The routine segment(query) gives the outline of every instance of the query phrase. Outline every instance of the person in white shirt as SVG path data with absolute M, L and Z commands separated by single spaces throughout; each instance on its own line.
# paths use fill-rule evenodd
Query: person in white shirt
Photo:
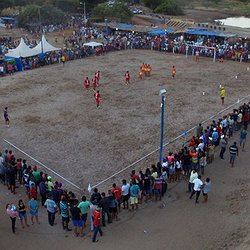
M 190 197 L 191 200 L 194 194 L 196 194 L 196 198 L 195 203 L 198 203 L 199 195 L 200 197 L 201 190 L 203 186 L 203 182 L 201 181 L 201 177 L 199 174 L 198 178 L 194 179 L 193 182 L 194 185 L 192 193 Z
M 188 187 L 188 192 L 191 193 L 193 189 L 194 183 L 193 185 L 194 178 L 195 180 L 198 176 L 198 174 L 196 170 L 194 170 L 196 169 L 192 170 L 190 175 Z
M 130 196 L 130 184 L 125 181 L 127 180 L 123 180 L 122 183 L 123 184 L 121 188 L 122 188 L 122 195 L 123 209 L 129 208 L 128 203 Z

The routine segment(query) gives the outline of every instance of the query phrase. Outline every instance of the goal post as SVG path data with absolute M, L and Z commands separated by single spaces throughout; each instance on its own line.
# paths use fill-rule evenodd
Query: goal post
M 185 46 L 186 44 L 186 59 L 188 56 L 188 51 L 190 46 L 192 49 L 192 56 L 196 55 L 195 54 L 195 52 L 194 52 L 197 47 L 197 49 L 201 48 L 199 49 L 209 50 L 213 50 L 213 62 L 216 62 L 216 48 L 214 47 L 203 46 L 197 45 L 187 44 L 186 42 Z

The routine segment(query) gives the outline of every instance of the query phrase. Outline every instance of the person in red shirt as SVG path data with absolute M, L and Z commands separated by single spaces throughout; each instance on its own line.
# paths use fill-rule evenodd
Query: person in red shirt
M 120 187 L 116 186 L 115 182 L 113 185 L 113 187 L 111 191 L 113 193 L 118 204 L 118 209 L 120 213 L 121 207 L 121 201 L 122 189 Z
M 130 82 L 130 75 L 129 71 L 126 71 L 125 76 L 125 84 L 129 84 Z
M 31 186 L 29 193 L 30 199 L 33 198 L 36 200 L 37 200 L 37 190 L 35 186 L 36 185 L 32 183 Z
M 97 87 L 98 86 L 97 79 L 95 76 L 92 80 L 93 86 L 94 91 Z
M 102 237 L 103 233 L 100 226 L 101 218 L 101 210 L 100 212 L 101 208 L 99 207 L 97 207 L 93 214 L 93 218 L 94 232 L 92 240 L 92 242 L 96 242 L 96 237 L 98 233 L 99 232 Z
M 99 84 L 100 76 L 100 71 L 97 71 L 95 74 L 95 78 L 97 79 L 97 83 Z
M 172 78 L 175 78 L 176 74 L 176 69 L 174 65 L 172 68 Z
M 96 91 L 94 95 L 97 106 L 98 108 L 100 105 L 100 99 L 101 97 L 98 89 L 97 93 Z
M 84 81 L 84 85 L 86 89 L 87 87 L 87 90 L 90 86 L 90 81 L 87 76 L 85 80 Z

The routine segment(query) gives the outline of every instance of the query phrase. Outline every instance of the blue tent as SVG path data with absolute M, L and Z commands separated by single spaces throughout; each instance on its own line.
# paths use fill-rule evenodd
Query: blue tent
M 129 24 L 119 23 L 117 26 L 118 29 L 128 29 L 133 27 L 133 25 Z
M 164 35 L 170 33 L 174 32 L 172 31 L 174 30 L 150 30 L 152 31 L 148 31 L 147 34 L 154 35 Z
M 217 36 L 221 33 L 215 31 L 211 31 L 202 29 L 189 29 L 185 30 L 186 35 L 187 34 L 198 35 L 215 36 Z

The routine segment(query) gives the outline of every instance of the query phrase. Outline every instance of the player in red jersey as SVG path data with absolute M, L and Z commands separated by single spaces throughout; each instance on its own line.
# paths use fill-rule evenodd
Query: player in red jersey
M 87 87 L 87 90 L 90 86 L 90 81 L 87 76 L 85 80 L 84 81 L 84 85 L 86 89 Z
M 96 93 L 95 91 L 94 97 L 96 102 L 97 107 L 101 106 L 100 105 L 100 101 L 101 97 L 99 91 L 99 89 Z
M 126 71 L 125 76 L 125 84 L 129 84 L 130 82 L 130 76 L 129 71 Z
M 175 78 L 176 74 L 176 69 L 174 65 L 172 68 L 172 78 Z
M 97 87 L 98 86 L 97 79 L 95 76 L 92 80 L 93 86 L 94 91 Z
M 95 73 L 95 77 L 97 80 L 97 84 L 99 84 L 100 76 L 100 71 L 98 71 Z

